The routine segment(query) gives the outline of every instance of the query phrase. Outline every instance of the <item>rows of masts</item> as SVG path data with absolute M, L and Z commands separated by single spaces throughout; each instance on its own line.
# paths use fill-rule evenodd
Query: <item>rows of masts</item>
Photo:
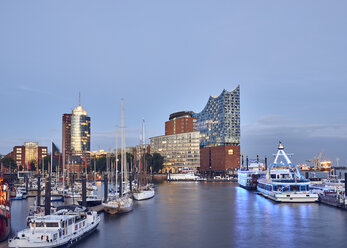
M 129 182 L 128 174 L 133 175 L 133 170 L 128 173 L 127 158 L 126 153 L 124 117 L 124 102 L 122 98 L 121 105 L 121 152 L 120 156 L 121 168 L 120 175 L 118 170 L 118 151 L 119 153 L 118 144 L 118 126 L 116 126 L 115 135 L 116 136 L 115 143 L 116 147 L 115 152 L 115 161 L 111 161 L 111 154 L 110 149 L 107 154 L 106 159 L 106 166 L 108 181 L 111 190 L 115 191 L 117 196 L 118 190 L 118 184 L 119 183 L 119 196 L 122 196 L 125 190 L 123 186 L 127 186 L 131 181 Z M 143 119 L 142 124 L 142 138 L 140 144 L 141 149 L 144 152 L 141 154 L 142 166 L 141 165 L 141 161 L 139 161 L 139 166 L 135 169 L 137 173 L 137 190 L 142 186 L 147 185 L 147 179 L 146 172 L 147 170 L 145 154 L 146 153 L 145 134 L 145 123 Z M 65 153 L 63 153 L 63 170 L 62 174 L 63 180 L 63 195 L 65 192 L 65 180 L 66 176 L 65 165 Z M 48 180 L 51 181 L 53 173 L 52 169 L 53 159 L 53 142 L 52 144 L 51 167 L 50 165 L 47 172 L 48 176 Z M 96 182 L 96 159 L 94 159 L 94 182 Z M 56 172 L 56 186 L 58 185 L 59 171 L 57 167 Z M 42 178 L 44 178 L 44 164 L 42 164 Z M 133 161 L 130 161 L 130 168 L 133 168 Z M 71 189 L 73 190 L 74 182 L 72 182 Z M 85 172 L 87 175 L 87 167 Z M 72 176 L 73 181 L 75 176 Z M 120 178 L 119 182 L 118 182 L 119 176 Z

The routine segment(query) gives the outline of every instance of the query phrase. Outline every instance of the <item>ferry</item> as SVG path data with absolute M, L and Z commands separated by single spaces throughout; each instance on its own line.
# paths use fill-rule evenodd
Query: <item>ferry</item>
M 310 192 L 310 181 L 302 176 L 300 171 L 296 164 L 292 163 L 287 155 L 284 151 L 284 147 L 280 141 L 277 153 L 275 157 L 274 163 L 270 165 L 266 174 L 266 178 L 258 180 L 257 190 L 265 197 L 277 202 L 303 203 L 314 202 L 318 201 L 318 194 Z M 285 162 L 279 161 L 280 156 L 285 158 Z
M 238 185 L 242 187 L 251 190 L 256 190 L 257 188 L 257 180 L 262 177 L 265 176 L 265 172 L 260 170 L 262 164 L 258 163 L 250 163 L 250 164 L 247 170 L 244 170 L 242 169 L 238 171 Z
M 194 171 L 189 171 L 186 173 L 178 173 L 172 174 L 174 173 L 169 173 L 167 176 L 167 180 L 170 181 L 195 181 L 199 179 L 199 177 L 195 175 Z
M 13 238 L 8 241 L 9 247 L 34 247 L 32 248 L 41 247 L 59 247 L 70 246 L 88 235 L 96 229 L 101 219 L 95 211 L 90 212 L 84 211 L 78 212 L 74 211 L 74 212 L 64 209 L 55 213 L 56 214 L 33 218 L 29 224 L 29 227 L 21 231 Z

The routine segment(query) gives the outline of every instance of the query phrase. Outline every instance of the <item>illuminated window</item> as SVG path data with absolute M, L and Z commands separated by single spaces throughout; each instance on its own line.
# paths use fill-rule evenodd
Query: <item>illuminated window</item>
M 233 149 L 229 149 L 228 151 L 228 155 L 233 155 Z

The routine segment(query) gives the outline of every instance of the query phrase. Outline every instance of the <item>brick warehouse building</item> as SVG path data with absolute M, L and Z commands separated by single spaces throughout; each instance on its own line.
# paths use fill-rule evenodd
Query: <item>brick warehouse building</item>
M 184 133 L 196 131 L 196 118 L 192 118 L 192 112 L 189 112 L 184 111 L 180 112 L 174 113 L 169 116 L 169 121 L 165 122 L 165 135 L 170 135 Z

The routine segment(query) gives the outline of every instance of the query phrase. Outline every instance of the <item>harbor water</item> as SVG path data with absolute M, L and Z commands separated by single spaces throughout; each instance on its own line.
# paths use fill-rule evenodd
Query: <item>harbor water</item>
M 105 213 L 101 213 L 101 222 L 97 231 L 87 238 L 78 243 L 75 247 L 93 248 L 98 247 L 133 247 L 150 248 L 173 247 L 293 247 L 346 247 L 347 221 L 347 211 L 317 203 L 305 204 L 281 204 L 275 203 L 255 193 L 238 187 L 236 183 L 221 183 L 166 182 L 156 185 L 157 195 L 148 201 L 135 202 L 134 211 L 127 214 L 111 216 Z M 29 210 L 29 205 L 34 202 L 34 197 L 30 199 L 12 202 L 12 233 L 26 227 L 25 219 Z

